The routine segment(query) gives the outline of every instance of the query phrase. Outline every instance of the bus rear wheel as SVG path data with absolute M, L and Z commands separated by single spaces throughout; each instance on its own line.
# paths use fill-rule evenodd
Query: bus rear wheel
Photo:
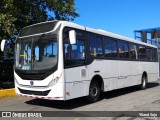
M 87 96 L 88 101 L 91 103 L 95 102 L 99 100 L 101 90 L 100 92 L 100 86 L 97 81 L 92 81 L 90 85 L 89 92 L 89 96 Z
M 147 78 L 144 74 L 142 77 L 142 81 L 140 86 L 142 90 L 146 89 L 147 85 Z

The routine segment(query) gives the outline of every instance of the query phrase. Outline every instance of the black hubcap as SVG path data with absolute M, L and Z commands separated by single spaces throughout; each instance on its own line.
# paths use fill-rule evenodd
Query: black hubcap
M 97 87 L 91 87 L 90 92 L 91 96 L 97 96 L 98 92 L 98 91 Z

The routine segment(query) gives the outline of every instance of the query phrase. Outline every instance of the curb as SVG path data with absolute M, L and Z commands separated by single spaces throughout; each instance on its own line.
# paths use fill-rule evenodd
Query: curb
M 0 98 L 8 97 L 12 96 L 16 96 L 15 89 L 16 88 L 10 88 L 12 89 L 8 89 L 0 90 Z

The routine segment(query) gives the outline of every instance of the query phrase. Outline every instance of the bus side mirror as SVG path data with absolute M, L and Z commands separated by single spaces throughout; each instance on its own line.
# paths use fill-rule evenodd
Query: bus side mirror
M 3 39 L 1 42 L 1 51 L 4 51 L 4 48 L 6 40 Z
M 70 44 L 76 44 L 76 34 L 75 30 L 71 30 L 70 32 L 69 30 L 69 36 Z

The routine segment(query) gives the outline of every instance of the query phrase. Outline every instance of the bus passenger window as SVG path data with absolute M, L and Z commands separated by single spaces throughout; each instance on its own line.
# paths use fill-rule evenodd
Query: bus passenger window
M 146 47 L 142 45 L 139 45 L 139 59 L 142 60 L 147 60 L 147 56 Z
M 102 43 L 102 38 L 99 36 L 95 36 L 94 34 L 90 34 L 89 42 L 90 46 L 90 56 L 94 57 L 98 57 L 103 56 Z
M 148 61 L 152 61 L 152 48 L 148 47 L 147 48 L 147 59 Z
M 119 40 L 118 42 L 119 52 L 119 58 L 126 59 L 128 59 L 129 58 L 129 54 L 128 43 L 124 41 Z
M 132 43 L 128 44 L 130 45 L 130 59 L 134 60 L 137 59 L 137 52 L 136 45 Z
M 157 50 L 156 48 L 152 48 L 153 53 L 152 54 L 153 61 L 156 61 L 157 63 L 158 59 Z
M 105 53 L 105 57 L 110 58 L 117 58 L 118 57 L 117 50 L 117 41 L 113 39 L 107 38 L 104 39 Z

